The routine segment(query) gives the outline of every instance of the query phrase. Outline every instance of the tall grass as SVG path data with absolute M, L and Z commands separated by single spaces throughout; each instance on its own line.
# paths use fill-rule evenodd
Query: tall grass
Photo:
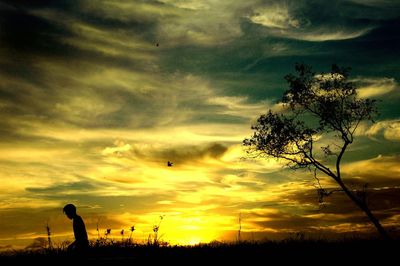
M 389 265 L 384 262 L 390 259 L 395 259 L 398 252 L 399 241 L 387 242 L 376 239 L 363 240 L 355 239 L 345 239 L 333 241 L 323 240 L 307 240 L 294 236 L 280 241 L 240 241 L 224 242 L 216 241 L 189 246 L 177 245 L 155 245 L 151 243 L 137 243 L 131 244 L 127 241 L 105 242 L 91 241 L 89 250 L 84 254 L 80 254 L 79 260 L 83 259 L 97 265 L 113 265 L 143 263 L 169 263 L 190 265 L 194 263 L 208 263 L 218 261 L 223 261 L 225 266 L 228 262 L 241 262 L 273 265 L 293 260 L 311 263 L 339 262 L 345 258 L 345 262 L 356 261 L 356 265 L 376 259 L 380 260 L 380 265 Z M 0 254 L 0 265 L 8 265 L 12 263 L 1 263 L 10 261 L 39 262 L 50 261 L 54 264 L 78 259 L 76 254 L 68 253 L 65 245 L 53 245 L 54 249 L 22 250 Z

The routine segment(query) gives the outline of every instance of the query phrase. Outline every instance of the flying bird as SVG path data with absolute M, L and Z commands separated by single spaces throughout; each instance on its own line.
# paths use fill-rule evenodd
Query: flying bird
M 172 167 L 173 165 L 173 163 L 169 161 L 168 160 L 167 165 L 168 167 Z

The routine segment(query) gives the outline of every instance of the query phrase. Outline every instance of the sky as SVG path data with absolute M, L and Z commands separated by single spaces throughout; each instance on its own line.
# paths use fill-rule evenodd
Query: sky
M 252 240 L 288 237 L 300 232 L 310 236 L 327 237 L 377 234 L 360 210 L 341 193 L 335 193 L 319 204 L 312 172 L 288 170 L 283 162 L 272 159 L 252 159 L 245 156 L 242 140 L 252 135 L 251 126 L 259 116 L 270 109 L 279 110 L 279 100 L 288 86 L 283 76 L 294 72 L 295 63 L 307 63 L 318 73 L 328 72 L 332 63 L 352 68 L 350 79 L 358 86 L 360 97 L 377 99 L 379 112 L 374 124 L 362 123 L 356 133 L 356 139 L 344 156 L 343 175 L 350 188 L 357 189 L 368 183 L 369 206 L 390 233 L 395 233 L 400 224 L 400 31 L 400 2 L 395 0 L 301 0 L 285 1 L 271 0 L 186 0 L 131 1 L 125 0 L 70 0 L 50 1 L 9 0 L 0 3 L 0 249 L 22 247 L 45 236 L 48 223 L 54 241 L 73 240 L 71 221 L 61 212 L 64 204 L 73 203 L 84 220 L 91 240 L 103 236 L 107 228 L 112 229 L 109 239 L 129 238 L 129 227 L 136 226 L 131 238 L 139 242 L 147 239 L 153 227 L 161 222 L 159 234 L 163 241 L 180 244 L 214 241 L 235 241 L 241 224 L 241 238 Z M 335 188 L 332 181 L 320 174 L 321 181 L 326 188 Z M 167 167 L 167 161 L 174 162 L 172 167 Z

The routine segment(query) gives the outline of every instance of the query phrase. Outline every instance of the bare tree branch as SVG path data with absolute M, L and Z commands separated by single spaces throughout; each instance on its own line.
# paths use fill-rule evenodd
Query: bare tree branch
M 281 102 L 288 106 L 290 111 L 283 114 L 273 113 L 271 110 L 266 114 L 259 117 L 256 124 L 252 126 L 254 133 L 252 137 L 244 140 L 243 145 L 252 148 L 253 158 L 262 157 L 273 157 L 286 160 L 290 168 L 314 168 L 315 178 L 317 182 L 320 201 L 335 192 L 342 191 L 365 213 L 383 237 L 388 239 L 388 235 L 377 219 L 370 211 L 365 201 L 366 188 L 360 192 L 348 189 L 341 176 L 341 163 L 348 146 L 354 141 L 354 133 L 361 121 L 366 120 L 373 121 L 372 117 L 376 113 L 375 100 L 357 98 L 356 86 L 347 80 L 349 73 L 349 68 L 341 68 L 336 65 L 332 65 L 332 71 L 328 74 L 315 75 L 310 66 L 298 63 L 295 67 L 298 75 L 288 74 L 285 78 L 289 84 L 289 89 L 285 91 Z M 333 144 L 339 149 L 334 167 L 318 158 L 315 152 L 315 136 L 329 133 L 334 133 L 341 145 Z M 316 175 L 317 170 L 332 178 L 339 185 L 340 189 L 325 190 Z M 324 151 L 324 155 L 332 155 L 328 145 Z M 330 166 L 335 168 L 335 172 L 331 170 Z

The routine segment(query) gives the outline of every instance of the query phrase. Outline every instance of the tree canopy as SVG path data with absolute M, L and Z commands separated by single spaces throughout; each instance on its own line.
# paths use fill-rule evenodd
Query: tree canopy
M 348 145 L 353 143 L 356 129 L 362 121 L 372 121 L 377 112 L 375 99 L 361 99 L 357 94 L 357 86 L 349 80 L 350 68 L 344 68 L 333 64 L 330 73 L 315 73 L 310 66 L 303 64 L 296 64 L 295 68 L 297 75 L 289 74 L 284 77 L 289 85 L 280 102 L 282 109 L 279 113 L 270 110 L 265 114 L 260 116 L 257 121 L 252 127 L 253 135 L 242 142 L 248 148 L 247 152 L 256 157 L 273 157 L 286 160 L 291 168 L 307 168 L 317 170 L 334 179 L 341 189 L 357 206 L 363 210 L 382 236 L 386 238 L 387 234 L 374 215 L 370 211 L 364 198 L 354 191 L 350 190 L 343 181 L 341 173 L 341 162 Z M 324 135 L 333 136 L 332 145 L 318 145 L 318 141 Z M 326 196 L 331 193 L 324 191 Z

